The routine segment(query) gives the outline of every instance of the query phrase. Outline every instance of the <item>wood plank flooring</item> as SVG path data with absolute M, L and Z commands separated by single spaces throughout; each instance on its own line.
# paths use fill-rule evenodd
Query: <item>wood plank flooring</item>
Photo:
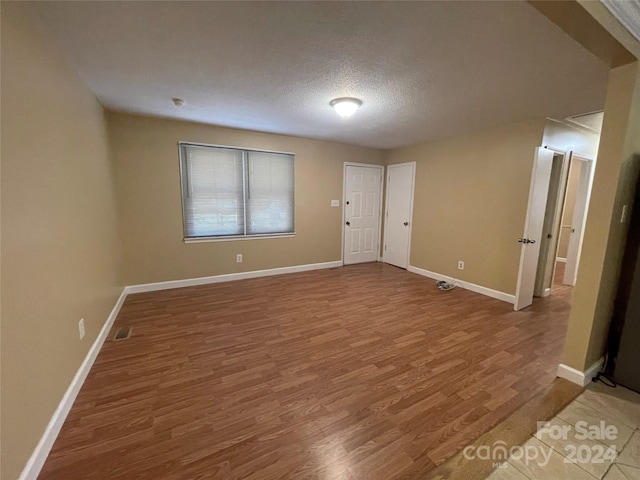
M 562 350 L 568 314 L 570 290 L 557 292 L 521 312 L 513 312 L 512 305 L 458 288 L 445 293 L 436 288 L 435 281 L 380 263 L 133 295 L 129 295 L 69 415 L 39 478 L 46 479 L 195 479 L 276 478 L 361 479 L 420 478 L 500 422 L 553 381 Z M 129 340 L 111 341 L 117 327 L 133 326 L 133 334 Z
M 556 378 L 553 383 L 539 393 L 499 424 L 474 442 L 475 451 L 481 447 L 492 449 L 497 445 L 503 445 L 509 452 L 512 446 L 523 445 L 537 430 L 537 422 L 550 420 L 585 389 L 564 379 Z M 428 472 L 426 479 L 431 480 L 453 480 L 486 479 L 495 469 L 495 461 L 464 456 L 464 450 L 455 455 L 443 464 Z

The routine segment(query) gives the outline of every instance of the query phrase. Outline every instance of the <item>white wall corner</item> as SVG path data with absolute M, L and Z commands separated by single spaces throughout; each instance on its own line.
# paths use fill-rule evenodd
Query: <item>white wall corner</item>
M 122 306 L 127 295 L 124 288 L 116 303 L 70 384 L 48 424 L 41 438 L 19 477 L 19 480 L 36 480 L 63 425 L 80 390 Z
M 455 285 L 464 289 L 506 302 L 511 304 L 515 304 L 515 295 L 510 294 L 472 283 L 459 280 L 455 280 Z M 438 281 L 443 280 L 450 282 L 452 281 L 452 277 L 447 276 L 410 265 L 407 269 L 409 272 L 424 276 Z
M 573 368 L 564 364 L 559 364 L 557 372 L 557 377 L 565 379 L 580 386 L 584 387 L 589 384 L 601 368 L 604 363 L 604 357 L 602 357 L 587 369 L 584 372 Z

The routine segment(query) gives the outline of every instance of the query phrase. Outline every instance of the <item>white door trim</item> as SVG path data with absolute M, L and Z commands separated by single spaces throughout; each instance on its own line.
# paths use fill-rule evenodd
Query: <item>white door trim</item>
M 576 196 L 572 226 L 575 231 L 570 237 L 566 262 L 565 273 L 562 284 L 575 286 L 584 236 L 589 204 L 593 182 L 593 178 L 595 170 L 595 158 L 573 153 L 572 160 L 582 161 L 578 188 Z M 580 218 L 579 225 L 574 225 L 575 218 Z
M 382 229 L 382 225 L 381 221 L 382 217 L 382 192 L 384 185 L 385 167 L 384 165 L 360 163 L 354 162 L 343 162 L 343 177 L 342 200 L 341 225 L 341 259 L 342 265 L 345 265 L 344 260 L 345 227 L 345 218 L 346 212 L 345 208 L 346 196 L 346 176 L 347 167 L 351 166 L 354 167 L 358 167 L 375 168 L 381 170 L 381 189 L 379 209 L 378 230 L 378 253 L 377 257 L 380 262 L 381 235 Z
M 407 250 L 407 269 L 411 263 L 410 259 L 413 219 L 414 195 L 415 190 L 416 162 L 412 161 L 413 162 L 407 162 L 390 165 L 388 165 L 386 174 L 388 175 L 391 168 L 408 166 L 412 166 L 412 179 L 410 201 L 409 230 Z M 386 182 L 385 197 L 385 219 L 388 219 L 389 198 L 389 189 L 388 182 Z M 388 222 L 385 220 L 383 239 L 382 245 L 386 245 L 387 241 Z M 385 250 L 383 250 L 382 261 L 385 261 Z

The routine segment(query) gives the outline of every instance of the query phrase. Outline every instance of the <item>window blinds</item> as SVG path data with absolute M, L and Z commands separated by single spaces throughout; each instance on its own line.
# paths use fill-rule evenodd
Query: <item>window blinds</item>
M 184 234 L 185 238 L 247 236 L 294 233 L 294 155 L 180 143 Z

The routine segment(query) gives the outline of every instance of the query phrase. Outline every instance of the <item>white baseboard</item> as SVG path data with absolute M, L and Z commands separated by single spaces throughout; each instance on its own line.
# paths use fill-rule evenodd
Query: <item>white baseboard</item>
M 19 480 L 35 480 L 39 474 L 70 410 L 104 342 L 128 294 L 147 292 L 190 286 L 209 284 L 244 279 L 339 267 L 343 265 L 342 261 L 328 262 L 237 273 L 173 281 L 127 286 L 125 287 L 83 362 L 75 375 L 46 428 L 43 435 L 20 475 Z
M 456 285 L 471 291 L 513 304 L 515 303 L 515 295 L 509 294 L 471 283 L 459 280 L 456 280 Z M 440 281 L 440 280 L 451 281 L 451 277 L 440 274 L 416 267 L 410 265 L 407 269 L 410 272 Z
M 583 372 L 563 364 L 559 364 L 557 372 L 557 377 L 563 378 L 571 382 L 579 385 L 583 387 L 592 381 L 593 376 L 600 370 L 604 362 L 604 358 L 600 358 L 596 363 Z
M 51 418 L 40 440 L 26 464 L 18 480 L 36 480 L 45 462 L 67 416 L 97 356 L 118 314 L 127 294 L 124 288 L 115 305 L 77 372 L 76 373 L 58 406 Z
M 567 262 L 567 259 L 566 258 L 558 257 L 556 258 L 556 262 L 565 263 Z
M 149 292 L 170 289 L 193 286 L 218 283 L 246 279 L 300 272 L 339 267 L 343 265 L 342 261 L 328 262 L 293 266 L 262 270 L 235 273 L 170 281 L 126 286 L 125 290 L 127 294 Z

